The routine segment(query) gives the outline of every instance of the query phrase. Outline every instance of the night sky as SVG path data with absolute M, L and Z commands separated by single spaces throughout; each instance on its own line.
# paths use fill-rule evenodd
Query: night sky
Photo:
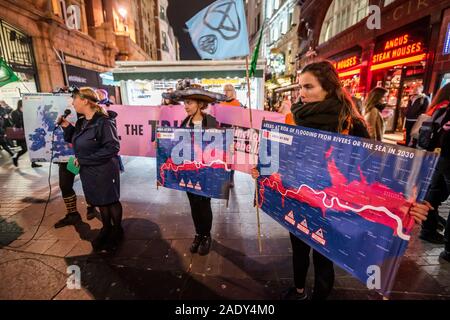
M 175 35 L 179 41 L 180 51 L 180 60 L 200 60 L 200 58 L 192 44 L 189 34 L 185 31 L 186 27 L 185 23 L 198 12 L 216 0 L 169 0 L 169 5 L 167 11 L 169 22 L 173 29 Z

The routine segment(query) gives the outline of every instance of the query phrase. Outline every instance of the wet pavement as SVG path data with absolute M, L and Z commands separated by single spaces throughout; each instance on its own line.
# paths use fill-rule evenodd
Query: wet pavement
M 84 221 L 76 226 L 54 229 L 53 224 L 65 215 L 65 209 L 57 184 L 57 166 L 53 165 L 51 178 L 52 192 L 45 216 L 43 214 L 48 194 L 48 164 L 34 170 L 24 155 L 19 168 L 14 167 L 5 151 L 0 152 L 0 299 L 189 299 L 278 299 L 281 292 L 293 284 L 290 242 L 287 231 L 261 211 L 262 253 L 258 248 L 256 211 L 253 207 L 253 180 L 247 175 L 236 172 L 235 183 L 228 206 L 225 201 L 213 200 L 213 243 L 211 253 L 204 257 L 188 252 L 194 233 L 187 196 L 184 192 L 155 187 L 155 159 L 124 157 L 126 171 L 122 176 L 122 202 L 124 209 L 125 240 L 115 253 L 94 254 L 90 242 L 102 226 L 98 219 L 88 221 L 81 186 L 77 179 L 75 186 L 78 197 L 78 207 Z M 408 249 L 400 267 L 391 299 L 450 299 L 450 263 L 438 259 L 443 246 L 426 243 L 417 238 L 417 226 Z M 336 266 L 336 283 L 330 299 L 365 299 L 378 300 L 383 298 Z M 78 265 L 81 271 L 81 289 L 69 289 L 67 285 L 67 266 Z M 439 209 L 446 218 L 450 209 L 448 202 Z M 307 287 L 312 288 L 313 272 L 311 268 Z

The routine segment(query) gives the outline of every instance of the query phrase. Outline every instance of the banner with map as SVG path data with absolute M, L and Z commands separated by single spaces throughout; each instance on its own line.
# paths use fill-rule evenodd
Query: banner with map
M 66 109 L 70 109 L 71 113 L 67 118 L 68 122 L 75 123 L 77 119 L 76 113 L 71 103 L 72 99 L 70 95 L 66 94 L 34 93 L 32 94 L 23 94 L 23 109 L 25 136 L 31 161 L 44 162 L 50 162 L 53 155 L 53 162 L 66 162 L 73 153 L 72 146 L 64 141 L 62 129 L 55 124 L 59 115 L 63 115 Z
M 297 237 L 370 287 L 386 295 L 390 293 L 401 258 L 404 254 L 411 236 L 414 220 L 408 213 L 412 203 L 424 199 L 438 158 L 437 154 L 379 142 L 317 130 L 271 122 L 263 122 L 258 168 L 261 174 L 258 180 L 258 205 L 268 214 Z

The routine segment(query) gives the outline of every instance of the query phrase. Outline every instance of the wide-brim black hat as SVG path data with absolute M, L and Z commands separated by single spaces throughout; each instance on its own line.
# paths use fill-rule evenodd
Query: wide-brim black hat
M 230 99 L 226 95 L 205 90 L 200 85 L 194 84 L 191 85 L 188 79 L 180 81 L 177 85 L 177 90 L 170 92 L 163 93 L 162 96 L 165 99 L 169 99 L 177 101 L 182 101 L 188 99 L 192 99 L 197 100 L 204 101 L 208 103 L 211 103 L 219 101 L 226 101 Z

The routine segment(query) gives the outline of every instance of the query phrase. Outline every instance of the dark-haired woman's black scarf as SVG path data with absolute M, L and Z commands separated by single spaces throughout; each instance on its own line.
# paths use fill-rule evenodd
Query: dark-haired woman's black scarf
M 337 133 L 339 124 L 339 115 L 343 107 L 341 102 L 336 98 L 330 98 L 320 102 L 306 103 L 299 102 L 293 105 L 291 109 L 295 122 L 297 125 L 315 129 L 324 130 Z

